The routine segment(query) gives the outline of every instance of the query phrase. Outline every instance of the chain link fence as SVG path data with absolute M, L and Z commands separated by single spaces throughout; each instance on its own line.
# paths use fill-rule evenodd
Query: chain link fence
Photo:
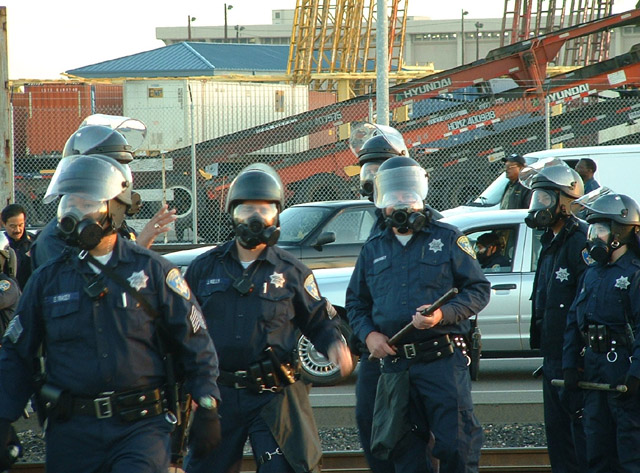
M 147 138 L 131 166 L 134 173 L 134 186 L 145 202 L 140 213 L 128 223 L 140 230 L 165 200 L 180 216 L 166 238 L 167 243 L 213 243 L 227 238 L 230 228 L 224 207 L 227 188 L 234 176 L 249 163 L 265 162 L 277 169 L 286 187 L 287 205 L 311 201 L 359 198 L 357 159 L 349 148 L 349 134 L 354 125 L 370 120 L 372 106 L 366 96 L 337 104 L 333 94 L 309 91 L 305 86 L 259 83 L 227 83 L 192 80 L 139 80 L 117 85 L 89 84 L 28 84 L 12 95 L 16 201 L 26 206 L 30 225 L 42 225 L 55 216 L 56 204 L 43 205 L 41 201 L 66 140 L 88 114 L 101 113 L 127 116 L 142 120 L 148 128 Z M 411 154 L 430 174 L 429 204 L 442 211 L 476 198 L 503 170 L 502 158 L 512 153 L 522 154 L 552 147 L 569 147 L 637 143 L 640 131 L 640 99 L 633 90 L 608 90 L 612 85 L 567 88 L 565 93 L 551 93 L 542 101 L 539 95 L 514 90 L 495 94 L 448 94 L 395 108 L 390 124 L 402 132 Z M 195 190 L 192 184 L 195 169 Z

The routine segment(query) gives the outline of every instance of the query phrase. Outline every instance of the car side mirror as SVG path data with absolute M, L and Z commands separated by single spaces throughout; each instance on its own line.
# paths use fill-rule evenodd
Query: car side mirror
M 321 233 L 313 246 L 316 250 L 321 251 L 322 251 L 322 246 L 326 244 L 331 243 L 336 241 L 336 236 L 335 232 L 325 232 Z

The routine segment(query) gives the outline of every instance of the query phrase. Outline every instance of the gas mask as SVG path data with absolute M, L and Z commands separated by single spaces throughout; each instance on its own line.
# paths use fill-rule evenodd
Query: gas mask
M 369 198 L 369 200 L 373 201 L 374 183 L 374 178 L 380 166 L 381 162 L 377 161 L 371 161 L 373 162 L 368 162 L 362 165 L 360 172 L 360 194 Z
M 481 249 L 479 246 L 476 246 L 475 251 L 477 259 L 480 265 L 484 265 L 489 259 L 491 255 L 489 253 L 489 247 L 484 247 L 484 245 Z
M 112 232 L 111 226 L 106 226 L 109 215 L 109 204 L 105 201 L 100 202 L 85 199 L 76 195 L 64 195 L 61 199 L 58 208 L 58 230 L 67 244 L 85 250 L 90 250 L 96 247 L 104 236 Z
M 390 215 L 385 218 L 385 225 L 396 228 L 400 234 L 407 234 L 409 231 L 416 232 L 423 228 L 427 222 L 427 217 L 424 212 L 411 209 L 400 208 L 398 209 L 393 209 Z
M 278 209 L 276 203 L 262 202 L 253 202 L 249 203 L 245 202 L 234 207 L 232 215 L 233 224 L 238 241 L 243 248 L 250 249 L 256 248 L 260 244 L 271 246 L 276 244 L 280 235 L 280 230 L 277 226 Z
M 559 199 L 557 191 L 546 189 L 535 189 L 532 195 L 529 211 L 525 219 L 525 223 L 531 228 L 546 228 L 551 226 L 559 219 Z

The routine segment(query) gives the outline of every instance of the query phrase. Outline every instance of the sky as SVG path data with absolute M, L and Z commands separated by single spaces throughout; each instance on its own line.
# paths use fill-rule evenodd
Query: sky
M 97 3 L 89 0 L 66 0 L 62 2 L 47 0 L 3 0 L 0 4 L 7 7 L 9 79 L 60 79 L 63 71 L 162 47 L 165 43 L 155 38 L 155 27 L 186 26 L 188 16 L 196 17 L 192 27 L 223 25 L 225 4 L 234 6 L 227 10 L 227 25 L 271 24 L 271 11 L 279 9 L 295 9 L 296 0 L 226 0 L 163 0 L 111 0 Z M 450 0 L 443 2 L 432 0 L 408 0 L 407 15 L 459 21 L 463 8 L 469 12 L 466 18 L 502 18 L 505 0 Z M 614 0 L 613 13 L 629 10 L 635 7 L 636 0 Z

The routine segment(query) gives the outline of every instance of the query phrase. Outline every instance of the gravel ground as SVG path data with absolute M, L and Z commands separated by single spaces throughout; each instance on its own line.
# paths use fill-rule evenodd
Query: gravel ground
M 489 448 L 512 447 L 546 447 L 546 442 L 543 424 L 487 424 L 483 426 L 485 438 L 484 447 Z M 324 451 L 344 451 L 361 450 L 356 428 L 320 429 L 320 437 Z M 20 462 L 42 462 L 44 458 L 44 443 L 39 432 L 29 429 L 18 433 L 24 448 L 24 455 Z M 248 447 L 244 450 L 249 453 Z

